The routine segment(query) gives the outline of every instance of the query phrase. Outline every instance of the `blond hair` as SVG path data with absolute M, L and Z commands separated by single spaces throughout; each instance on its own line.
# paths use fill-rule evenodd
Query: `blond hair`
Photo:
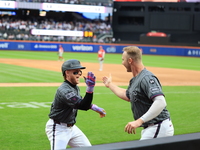
M 136 61 L 141 61 L 142 59 L 142 54 L 141 49 L 140 49 L 136 46 L 127 46 L 129 47 L 124 47 L 122 51 L 127 53 L 129 55 L 126 55 Z

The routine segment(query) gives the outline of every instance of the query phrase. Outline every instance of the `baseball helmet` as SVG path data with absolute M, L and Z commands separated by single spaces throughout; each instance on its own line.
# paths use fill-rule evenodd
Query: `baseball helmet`
M 81 66 L 80 61 L 75 59 L 71 59 L 66 61 L 62 64 L 61 70 L 62 68 L 62 74 L 64 75 L 66 70 L 79 69 L 85 69 L 86 67 Z

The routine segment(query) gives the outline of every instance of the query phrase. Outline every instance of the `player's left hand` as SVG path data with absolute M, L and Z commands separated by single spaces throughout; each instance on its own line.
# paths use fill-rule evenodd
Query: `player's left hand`
M 95 111 L 100 114 L 100 118 L 107 116 L 106 115 L 106 111 L 102 108 L 101 108 L 94 104 L 92 104 L 91 109 Z
M 125 133 L 126 132 L 129 134 L 136 134 L 136 128 L 140 127 L 142 125 L 143 121 L 140 119 L 138 119 L 138 120 L 130 122 L 126 125 L 124 131 L 125 129 Z

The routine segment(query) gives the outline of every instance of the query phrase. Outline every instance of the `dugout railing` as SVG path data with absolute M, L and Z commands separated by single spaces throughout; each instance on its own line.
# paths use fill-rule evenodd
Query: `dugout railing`
M 176 135 L 171 137 L 159 138 L 147 140 L 138 141 L 140 140 L 134 141 L 123 142 L 106 144 L 99 145 L 95 145 L 91 147 L 79 148 L 69 148 L 72 150 L 200 150 L 200 133 L 190 133 L 192 134 Z

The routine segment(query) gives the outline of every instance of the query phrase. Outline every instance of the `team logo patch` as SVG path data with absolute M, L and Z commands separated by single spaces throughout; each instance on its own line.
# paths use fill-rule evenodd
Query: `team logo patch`
M 160 88 L 158 87 L 153 87 L 151 88 L 150 89 L 151 93 L 155 93 L 160 92 Z
M 152 79 L 150 79 L 149 82 L 150 84 L 154 84 L 156 82 Z
M 66 98 L 69 99 L 75 96 L 75 93 L 71 92 L 69 93 L 67 93 Z

